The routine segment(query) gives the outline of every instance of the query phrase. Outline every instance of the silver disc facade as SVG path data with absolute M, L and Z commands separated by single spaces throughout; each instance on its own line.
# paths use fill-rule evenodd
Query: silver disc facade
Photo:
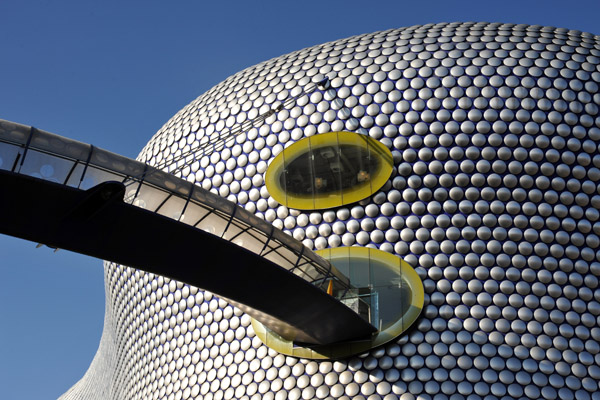
M 163 126 L 142 151 L 138 159 L 165 168 L 248 209 L 315 250 L 343 246 L 369 246 L 397 255 L 414 266 L 425 286 L 425 308 L 415 327 L 392 343 L 356 357 L 331 361 L 312 361 L 284 356 L 266 347 L 255 335 L 249 317 L 210 293 L 171 280 L 116 265 L 106 265 L 106 307 L 105 326 L 99 350 L 87 374 L 62 398 L 67 399 L 403 399 L 600 398 L 600 291 L 597 284 L 600 273 L 600 192 L 600 114 L 600 37 L 553 27 L 480 23 L 453 23 L 410 27 L 352 37 L 301 50 L 258 64 L 228 78 L 188 105 Z M 360 202 L 326 210 L 298 211 L 276 203 L 267 190 L 263 179 L 270 162 L 286 147 L 306 137 L 339 130 L 369 135 L 389 148 L 395 161 L 392 177 L 376 194 Z M 208 156 L 192 156 L 209 140 L 282 105 L 287 105 Z M 308 87 L 326 78 L 326 85 L 287 103 Z

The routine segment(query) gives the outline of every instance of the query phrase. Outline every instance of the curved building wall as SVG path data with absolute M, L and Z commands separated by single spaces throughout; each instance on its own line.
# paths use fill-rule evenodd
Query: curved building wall
M 225 80 L 178 112 L 150 141 L 138 158 L 156 166 L 166 159 L 176 173 L 245 207 L 314 249 L 353 245 L 374 247 L 398 255 L 415 267 L 425 286 L 425 308 L 415 327 L 393 342 L 362 355 L 333 361 L 313 361 L 283 356 L 263 345 L 254 333 L 249 317 L 211 294 L 175 281 L 115 265 L 106 265 L 107 316 L 101 347 L 87 375 L 63 398 L 168 399 L 309 399 L 313 398 L 394 399 L 598 398 L 600 373 L 599 207 L 600 155 L 597 150 L 600 138 L 600 38 L 589 34 L 550 27 L 483 23 L 455 23 L 411 27 L 357 36 L 290 53 L 249 68 Z M 395 160 L 392 176 L 376 194 L 361 202 L 326 210 L 302 211 L 285 208 L 270 197 L 263 180 L 269 163 L 285 147 L 309 136 L 332 131 L 359 132 L 378 140 L 390 149 Z M 175 161 L 215 135 L 264 113 L 327 75 L 331 86 L 302 97 L 210 156 Z

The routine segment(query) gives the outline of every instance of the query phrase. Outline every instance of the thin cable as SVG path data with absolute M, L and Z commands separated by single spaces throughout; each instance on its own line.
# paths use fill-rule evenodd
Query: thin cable
M 289 97 L 276 107 L 250 120 L 245 121 L 237 125 L 220 135 L 216 136 L 212 139 L 209 137 L 208 141 L 198 148 L 185 152 L 176 157 L 165 159 L 154 166 L 155 170 L 150 170 L 144 171 L 141 175 L 130 177 L 130 181 L 126 183 L 126 187 L 138 180 L 142 180 L 156 170 L 160 170 L 168 165 L 174 165 L 187 158 L 198 159 L 202 157 L 209 156 L 215 151 L 222 150 L 228 141 L 233 140 L 236 136 L 264 123 L 270 117 L 281 111 L 285 108 L 295 104 L 297 100 L 304 96 L 312 93 L 320 86 L 324 88 L 328 87 L 329 78 L 325 77 L 324 79 L 303 90 L 295 96 Z M 167 173 L 174 174 L 181 171 L 187 164 L 183 162 L 182 165 L 176 167 Z

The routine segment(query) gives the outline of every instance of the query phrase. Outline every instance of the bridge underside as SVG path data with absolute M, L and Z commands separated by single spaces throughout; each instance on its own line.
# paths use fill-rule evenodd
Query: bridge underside
M 356 339 L 368 338 L 376 329 L 334 298 L 288 271 L 258 255 L 204 231 L 123 202 L 124 186 L 117 182 L 106 182 L 86 191 L 39 179 L 6 171 L 0 171 L 0 233 L 107 260 L 178 280 L 210 291 L 227 299 L 280 335 L 298 342 L 317 344 L 327 344 Z

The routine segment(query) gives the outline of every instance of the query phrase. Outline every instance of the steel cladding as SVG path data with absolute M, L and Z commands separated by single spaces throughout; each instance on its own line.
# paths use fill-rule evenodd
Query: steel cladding
M 263 345 L 255 335 L 248 316 L 209 293 L 168 279 L 115 265 L 106 265 L 107 310 L 101 346 L 87 374 L 63 398 L 68 399 L 223 399 L 344 399 L 542 398 L 599 399 L 600 361 L 600 252 L 600 155 L 597 148 L 600 138 L 600 37 L 553 27 L 480 23 L 452 23 L 409 27 L 348 38 L 301 50 L 255 65 L 223 81 L 180 111 L 153 137 L 138 158 L 154 165 L 192 151 L 211 137 L 274 108 L 309 84 L 329 77 L 330 87 L 304 96 L 210 156 L 171 163 L 183 168 L 177 174 L 245 207 L 314 249 L 354 245 L 374 247 L 400 256 L 415 267 L 425 285 L 425 309 L 415 328 L 392 344 L 349 359 L 318 362 L 283 356 Z M 380 141 L 393 152 L 395 167 L 391 178 L 371 199 L 329 210 L 300 211 L 283 207 L 268 195 L 263 178 L 270 162 L 284 147 L 314 134 L 343 130 L 362 133 Z

